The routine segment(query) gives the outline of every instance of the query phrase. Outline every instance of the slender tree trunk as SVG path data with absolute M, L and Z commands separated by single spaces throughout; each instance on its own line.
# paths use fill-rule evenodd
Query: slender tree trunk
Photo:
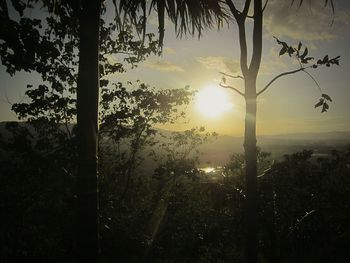
M 78 200 L 77 205 L 77 260 L 82 263 L 90 262 L 94 263 L 99 261 L 98 232 L 98 168 L 97 164 L 98 126 L 98 109 L 99 87 L 99 29 L 101 0 L 83 0 L 80 18 L 80 27 L 79 68 L 77 90 L 77 132 L 78 154 L 77 193 Z
M 258 210 L 259 212 L 258 202 L 259 194 L 258 196 L 257 173 L 257 155 L 256 124 L 257 102 L 256 82 L 261 62 L 262 50 L 262 29 L 263 21 L 262 0 L 254 0 L 254 14 L 253 43 L 251 63 L 248 70 L 245 75 L 245 94 L 246 106 L 245 129 L 245 137 L 244 144 L 246 163 L 246 204 L 245 209 L 246 223 L 246 240 L 245 255 L 247 263 L 258 263 L 258 238 L 259 234 L 258 217 Z
M 245 213 L 246 239 L 245 254 L 247 263 L 254 263 L 258 262 L 258 202 L 257 179 L 257 158 L 256 135 L 256 113 L 257 109 L 255 80 L 246 79 L 245 85 L 246 87 L 246 106 L 245 129 L 245 137 L 244 144 L 246 164 L 246 194 Z

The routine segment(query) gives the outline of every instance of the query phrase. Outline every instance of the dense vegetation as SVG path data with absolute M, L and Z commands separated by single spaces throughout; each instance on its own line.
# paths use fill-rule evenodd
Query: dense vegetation
M 245 191 L 244 186 L 244 157 L 235 153 L 224 169 L 224 177 L 218 181 L 209 178 L 196 167 L 195 155 L 178 145 L 199 144 L 203 138 L 195 129 L 182 134 L 174 134 L 172 139 L 157 145 L 155 155 L 161 147 L 163 159 L 155 160 L 153 166 L 148 169 L 142 168 L 142 153 L 135 158 L 129 147 L 119 148 L 119 152 L 115 151 L 118 142 L 100 143 L 100 230 L 102 262 L 243 262 L 244 238 L 243 223 Z M 60 144 L 49 143 L 49 135 L 38 138 L 34 128 L 19 123 L 7 123 L 7 133 L 2 135 L 1 146 L 0 182 L 1 218 L 1 262 L 73 262 L 75 250 L 75 212 L 76 198 L 75 191 L 76 177 L 74 138 L 64 137 L 67 133 L 63 130 Z M 350 152 L 334 152 L 327 158 L 313 159 L 309 150 L 285 156 L 284 161 L 271 164 L 268 153 L 258 152 L 260 174 L 259 180 L 260 212 L 260 257 L 262 262 L 346 262 L 350 259 L 346 249 L 350 238 L 350 166 Z M 147 153 L 152 151 L 153 143 L 138 149 Z M 132 143 L 132 139 L 124 143 Z

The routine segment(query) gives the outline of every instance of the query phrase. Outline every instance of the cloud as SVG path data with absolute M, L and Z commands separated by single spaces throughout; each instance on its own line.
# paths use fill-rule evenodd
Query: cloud
M 240 72 L 240 65 L 238 60 L 232 59 L 228 57 L 218 56 L 207 56 L 205 57 L 198 57 L 197 60 L 200 63 L 208 69 L 214 69 L 218 71 L 221 71 L 234 74 Z
M 146 62 L 145 66 L 156 70 L 170 72 L 184 72 L 184 69 L 181 67 L 172 63 L 172 62 L 165 60 L 152 60 L 154 61 L 150 61 Z
M 275 35 L 281 37 L 288 37 L 294 39 L 308 41 L 319 41 L 326 40 L 331 41 L 345 34 L 348 30 L 350 23 L 350 17 L 346 11 L 349 7 L 348 6 L 340 10 L 340 6 L 336 7 L 336 13 L 333 15 L 330 7 L 324 7 L 324 1 L 310 1 L 310 5 L 307 1 L 299 9 L 297 4 L 291 6 L 289 1 L 271 0 L 267 7 L 264 22 L 265 28 L 271 35 Z

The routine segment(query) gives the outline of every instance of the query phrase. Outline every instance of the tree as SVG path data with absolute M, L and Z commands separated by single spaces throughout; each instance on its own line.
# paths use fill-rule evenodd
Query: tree
M 243 76 L 237 76 L 244 80 L 244 93 L 235 88 L 225 84 L 225 79 L 224 77 L 222 87 L 231 89 L 244 97 L 246 104 L 245 131 L 244 137 L 246 189 L 245 219 L 246 237 L 246 241 L 245 252 L 246 262 L 258 262 L 258 198 L 257 175 L 257 155 L 256 124 L 257 102 L 257 97 L 265 91 L 274 81 L 283 76 L 295 73 L 300 71 L 307 72 L 302 65 L 307 63 L 313 58 L 307 57 L 308 52 L 307 48 L 300 54 L 301 45 L 296 49 L 289 46 L 284 42 L 277 40 L 282 46 L 280 55 L 287 53 L 291 56 L 295 53 L 300 64 L 300 68 L 294 71 L 283 73 L 277 76 L 260 91 L 257 91 L 256 84 L 262 57 L 262 46 L 263 14 L 268 2 L 263 5 L 261 0 L 256 0 L 252 1 L 248 0 L 244 1 L 243 9 L 240 11 L 236 8 L 236 4 L 231 0 L 225 1 L 229 9 L 237 24 L 239 32 L 240 58 L 240 65 Z M 253 19 L 252 46 L 252 52 L 251 61 L 248 63 L 248 54 L 246 32 L 246 23 L 247 19 Z M 323 106 L 322 111 L 327 111 L 328 107 L 327 101 L 331 100 L 328 95 L 322 93 L 322 97 L 316 106 Z M 328 55 L 324 61 L 320 59 L 320 64 L 330 66 Z M 248 14 L 252 4 L 253 8 L 253 16 Z M 338 64 L 339 56 L 332 60 L 335 60 L 334 64 Z M 298 5 L 302 6 L 303 0 L 301 0 Z M 333 1 L 330 2 L 333 9 Z M 316 68 L 317 64 L 311 67 Z M 330 1 L 325 1 L 326 5 Z
M 79 244 L 81 253 L 79 257 L 80 262 L 90 261 L 98 262 L 98 219 L 97 152 L 99 80 L 99 67 L 98 63 L 99 55 L 100 17 L 102 1 L 98 0 L 91 1 L 85 0 L 80 3 L 76 1 L 69 2 L 63 1 L 44 1 L 43 5 L 61 21 L 67 28 L 59 28 L 58 37 L 64 39 L 72 33 L 68 25 L 72 21 L 78 21 L 79 35 L 79 68 L 77 90 L 77 127 L 78 157 L 78 201 L 79 220 L 78 229 Z M 7 2 L 1 1 L 1 17 L 9 27 L 4 26 L 1 39 L 5 40 L 5 46 L 2 50 L 2 57 L 6 58 L 4 64 L 8 66 L 8 70 L 13 73 L 17 70 L 23 69 L 28 71 L 35 68 L 35 59 L 34 54 L 38 53 L 35 46 L 39 41 L 39 32 L 35 27 L 40 25 L 39 20 L 26 19 L 18 23 L 11 20 L 8 14 Z M 221 11 L 216 1 L 200 2 L 187 1 L 180 5 L 173 1 L 152 1 L 149 7 L 157 9 L 158 13 L 160 46 L 163 46 L 165 10 L 181 32 L 186 31 L 191 24 L 192 35 L 197 30 L 200 34 L 203 27 L 213 25 L 213 14 L 218 15 Z M 121 22 L 122 15 L 119 11 L 123 10 L 139 27 L 141 23 L 141 31 L 146 32 L 146 1 L 113 1 L 116 11 L 116 21 Z M 37 1 L 30 1 L 26 4 L 21 1 L 11 1 L 14 7 L 22 17 L 25 9 Z M 23 44 L 18 39 L 16 32 L 10 31 L 15 27 L 22 29 L 28 39 L 32 41 Z M 140 5 L 142 12 L 140 20 L 136 19 Z M 33 42 L 33 36 L 27 35 L 30 31 L 34 32 L 36 38 Z M 15 53 L 14 56 L 8 49 L 9 45 Z M 13 62 L 13 58 L 18 59 Z M 17 67 L 12 65 L 17 63 Z M 29 48 L 26 46 L 30 43 Z
M 103 159 L 99 166 L 102 167 L 102 176 L 99 180 L 103 196 L 110 198 L 117 197 L 114 203 L 115 207 L 120 208 L 119 204 L 132 186 L 132 182 L 135 178 L 135 168 L 140 165 L 142 157 L 140 153 L 143 149 L 156 143 L 154 138 L 157 132 L 153 125 L 176 121 L 176 119 L 184 116 L 184 112 L 177 109 L 181 105 L 190 103 L 193 93 L 189 88 L 158 90 L 139 82 L 135 86 L 129 82 L 125 85 L 108 81 L 108 75 L 127 70 L 127 66 L 136 67 L 138 61 L 144 59 L 147 54 L 158 51 L 157 42 L 153 40 L 153 34 L 146 34 L 148 41 L 135 40 L 130 27 L 126 28 L 118 34 L 106 34 L 101 45 L 101 52 L 99 62 L 103 69 L 100 74 L 101 80 L 101 101 L 100 106 L 101 112 L 99 120 L 101 128 L 98 136 L 105 139 L 98 143 L 101 150 L 98 156 Z M 43 159 L 40 155 L 48 155 L 54 159 L 58 151 L 62 151 L 64 157 L 57 170 L 66 170 L 75 180 L 76 158 L 70 159 L 67 153 L 71 152 L 76 157 L 74 119 L 76 115 L 74 95 L 76 82 L 67 83 L 60 72 L 68 69 L 64 67 L 57 70 L 51 70 L 58 65 L 49 63 L 40 63 L 48 77 L 47 83 L 36 86 L 27 85 L 26 97 L 20 102 L 15 104 L 11 107 L 22 120 L 26 120 L 30 127 L 36 129 L 33 133 L 35 138 L 35 149 L 29 148 L 36 153 L 29 154 L 35 159 L 38 155 L 36 163 Z M 70 57 L 71 45 L 67 43 L 61 49 L 59 60 L 64 65 L 77 62 L 77 58 Z M 121 144 L 122 152 L 113 152 L 113 156 L 108 160 L 105 154 L 107 145 Z M 101 19 L 101 32 L 107 32 L 114 30 L 112 26 Z M 119 62 L 124 57 L 127 52 L 126 63 L 122 63 L 109 60 L 110 56 L 117 57 Z M 105 224 L 106 209 L 101 210 L 99 215 Z M 46 169 L 41 169 L 44 165 L 36 165 L 37 170 L 44 170 L 41 174 L 45 174 Z M 111 205 L 103 199 L 99 202 L 104 209 L 106 204 Z M 108 208 L 107 213 L 116 214 L 115 208 Z M 59 177 L 62 173 L 57 173 L 52 164 L 51 166 L 52 172 Z M 112 176 L 106 172 L 106 167 L 112 171 Z M 118 182 L 115 181 L 113 175 L 118 175 Z M 76 75 L 73 71 L 71 78 L 76 79 Z M 72 143 L 67 146 L 67 140 Z M 67 151 L 70 145 L 71 150 Z M 27 190 L 24 195 L 28 194 Z
M 80 251 L 79 262 L 84 262 L 89 261 L 98 262 L 98 187 L 97 183 L 98 171 L 97 155 L 98 135 L 98 108 L 99 86 L 99 69 L 98 65 L 99 51 L 99 27 L 101 7 L 102 2 L 99 0 L 90 1 L 86 0 L 81 2 L 81 7 L 79 17 L 80 34 L 79 61 L 79 69 L 77 89 L 77 123 L 78 159 L 78 179 L 79 183 L 78 196 L 79 223 L 78 227 Z M 192 19 L 193 31 L 197 28 L 200 32 L 203 23 L 210 24 L 212 20 L 210 8 L 191 4 L 191 0 L 185 3 L 191 8 L 187 9 Z M 176 12 L 174 2 L 170 1 L 166 5 L 165 1 L 152 1 L 151 7 L 157 7 L 159 20 L 159 30 L 160 44 L 161 46 L 164 34 L 164 11 L 166 7 L 173 20 L 177 22 L 179 12 Z M 141 3 L 142 13 L 142 23 L 143 31 L 146 31 L 146 1 L 121 1 L 120 5 L 136 21 L 136 7 Z M 180 12 L 182 21 L 180 25 L 181 31 L 188 26 L 184 22 L 188 15 Z M 206 16 L 202 16 L 202 12 L 198 13 L 197 7 L 202 7 L 199 11 L 204 11 Z M 117 8 L 116 1 L 113 2 Z
M 77 195 L 78 200 L 77 204 L 78 218 L 77 230 L 78 234 L 78 262 L 99 262 L 98 227 L 98 162 L 97 157 L 98 139 L 98 129 L 99 79 L 99 46 L 100 24 L 101 1 L 97 0 L 86 0 L 82 2 L 81 11 L 79 19 L 80 34 L 79 45 L 79 66 L 77 86 L 77 135 L 78 157 L 78 165 L 77 178 L 78 182 Z

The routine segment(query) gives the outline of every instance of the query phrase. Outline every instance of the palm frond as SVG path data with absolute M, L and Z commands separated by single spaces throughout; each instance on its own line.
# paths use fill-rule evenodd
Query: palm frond
M 175 26 L 175 30 L 178 36 L 185 34 L 195 35 L 196 33 L 200 37 L 204 28 L 221 27 L 224 21 L 228 21 L 230 14 L 227 10 L 227 6 L 222 1 L 214 0 L 151 0 L 148 4 L 148 13 L 145 12 L 146 6 L 145 7 L 146 0 L 119 0 L 119 15 L 126 15 L 131 18 L 134 23 L 138 21 L 137 17 L 142 16 L 144 17 L 143 21 L 145 22 L 146 15 L 149 16 L 152 10 L 157 11 L 158 17 L 159 41 L 160 46 L 162 46 L 164 37 L 164 29 L 166 16 Z M 144 25 L 143 30 L 146 29 Z

